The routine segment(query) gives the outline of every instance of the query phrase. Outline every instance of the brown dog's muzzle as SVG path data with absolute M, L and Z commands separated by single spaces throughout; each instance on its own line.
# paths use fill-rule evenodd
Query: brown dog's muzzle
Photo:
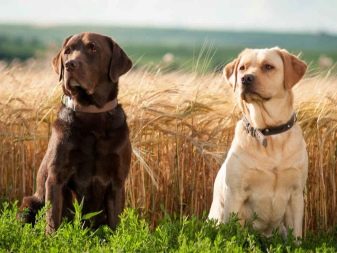
M 87 80 L 86 76 L 84 74 L 82 69 L 81 68 L 81 63 L 79 59 L 68 59 L 64 64 L 65 71 L 64 76 L 64 87 L 68 94 L 70 94 L 74 95 L 78 93 L 78 88 L 80 87 L 87 91 L 90 87 L 84 82 L 83 83 L 83 79 Z
M 76 70 L 78 68 L 79 64 L 76 60 L 68 60 L 65 64 L 65 69 L 70 72 Z

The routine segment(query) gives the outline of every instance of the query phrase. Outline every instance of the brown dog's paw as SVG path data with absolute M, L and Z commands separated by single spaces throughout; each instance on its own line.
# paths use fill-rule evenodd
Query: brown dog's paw
M 43 207 L 43 202 L 42 202 L 34 196 L 30 196 L 28 197 L 24 197 L 21 205 L 19 209 L 19 211 L 17 215 L 17 219 L 21 221 L 23 223 L 29 223 L 34 225 L 36 220 L 35 220 L 37 212 Z

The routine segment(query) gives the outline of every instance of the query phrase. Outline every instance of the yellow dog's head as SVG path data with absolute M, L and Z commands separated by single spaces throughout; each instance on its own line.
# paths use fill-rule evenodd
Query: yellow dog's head
M 224 69 L 224 75 L 226 79 L 231 85 L 236 93 L 239 94 L 241 99 L 248 103 L 259 101 L 261 102 L 270 100 L 274 98 L 282 98 L 303 76 L 307 68 L 307 65 L 297 57 L 291 54 L 286 50 L 278 48 L 271 48 L 269 49 L 246 49 L 240 53 L 236 59 L 226 65 Z

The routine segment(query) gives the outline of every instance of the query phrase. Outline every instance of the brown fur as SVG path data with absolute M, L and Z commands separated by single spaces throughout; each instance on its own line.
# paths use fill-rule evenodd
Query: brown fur
M 51 205 L 47 213 L 47 225 L 46 232 L 51 233 L 59 227 L 62 217 L 72 217 L 73 199 L 84 200 L 83 214 L 102 210 L 102 213 L 92 219 L 92 225 L 96 227 L 102 224 L 108 224 L 111 228 L 115 228 L 118 222 L 118 216 L 124 208 L 125 196 L 124 183 L 129 171 L 131 156 L 131 147 L 129 139 L 129 132 L 124 111 L 120 104 L 113 111 L 101 113 L 91 113 L 75 112 L 62 104 L 53 127 L 47 150 L 39 169 L 37 177 L 37 189 L 33 196 L 24 197 L 20 210 L 29 209 L 21 216 L 25 222 L 34 222 L 36 212 L 48 201 Z M 102 35 L 91 33 L 83 33 L 66 38 L 64 42 L 62 48 L 53 61 L 53 68 L 58 74 L 65 94 L 81 105 L 94 105 L 100 109 L 106 103 L 117 97 L 118 89 L 118 78 L 129 70 L 132 65 L 131 61 L 120 47 L 110 38 Z M 70 61 L 74 63 L 74 68 L 66 68 Z

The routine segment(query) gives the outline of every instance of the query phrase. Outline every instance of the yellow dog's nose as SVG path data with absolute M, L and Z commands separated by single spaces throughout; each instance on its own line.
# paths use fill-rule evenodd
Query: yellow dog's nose
M 254 75 L 250 74 L 245 74 L 247 75 L 244 75 L 241 79 L 242 84 L 245 85 L 251 85 L 254 81 L 255 78 Z

